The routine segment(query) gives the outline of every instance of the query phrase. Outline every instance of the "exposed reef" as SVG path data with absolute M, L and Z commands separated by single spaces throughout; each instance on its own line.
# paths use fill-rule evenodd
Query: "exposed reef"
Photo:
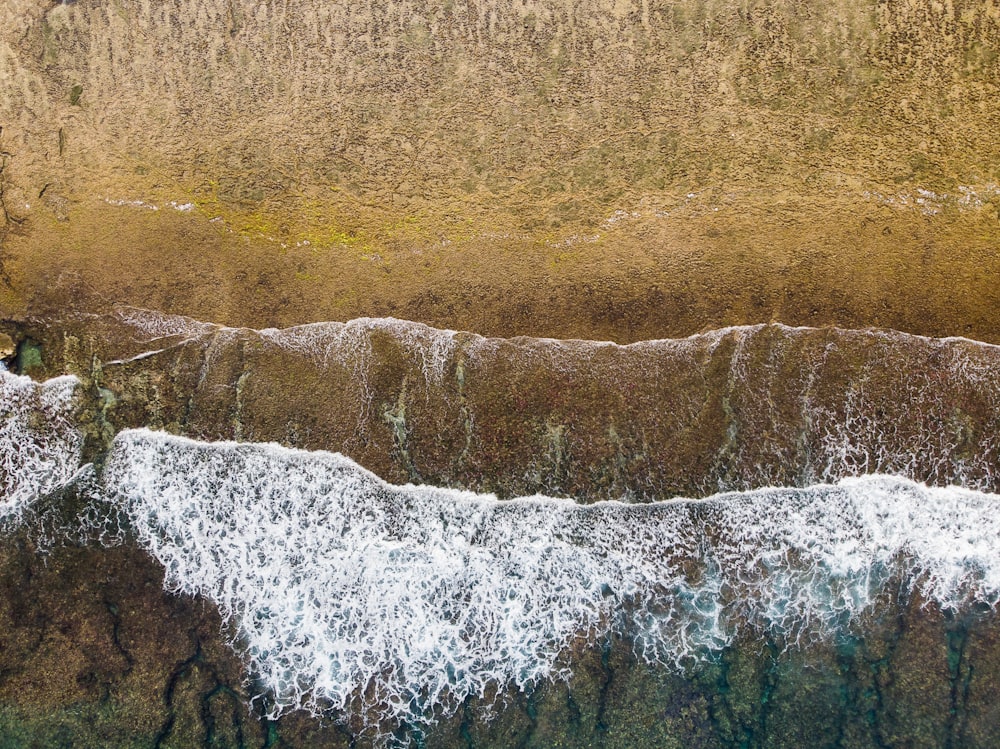
M 462 2 L 439 5 L 403 0 L 375 5 L 188 0 L 167 7 L 133 0 L 112 5 L 96 0 L 52 4 L 3 0 L 6 23 L 0 33 L 0 192 L 3 208 L 0 304 L 8 316 L 102 309 L 114 301 L 257 328 L 389 315 L 497 336 L 525 335 L 636 341 L 772 319 L 795 325 L 877 326 L 936 336 L 959 334 L 999 343 L 1000 89 L 1000 14 L 992 2 L 713 2 Z

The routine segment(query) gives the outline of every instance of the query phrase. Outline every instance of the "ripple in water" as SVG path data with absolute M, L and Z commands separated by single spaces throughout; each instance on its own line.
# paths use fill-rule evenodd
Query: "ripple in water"
M 295 441 L 279 418 L 266 422 L 254 414 L 280 412 L 290 425 L 321 421 L 309 446 L 335 446 L 373 466 L 394 448 L 407 451 L 398 468 L 437 484 L 465 483 L 465 488 L 500 487 L 519 495 L 542 491 L 590 500 L 622 498 L 647 501 L 671 495 L 700 496 L 772 485 L 801 486 L 875 473 L 899 475 L 939 486 L 956 484 L 989 492 L 1000 492 L 1000 347 L 960 338 L 933 339 L 886 330 L 792 328 L 778 324 L 730 327 L 680 339 L 652 340 L 623 345 L 606 342 L 523 338 L 495 339 L 388 318 L 318 323 L 280 330 L 233 329 L 132 309 L 121 309 L 115 319 L 137 338 L 157 347 L 128 361 L 160 353 L 164 335 L 177 335 L 204 357 L 200 382 L 211 382 L 200 395 L 217 408 L 227 407 L 223 393 L 232 393 L 231 410 L 247 417 L 237 436 Z M 300 378 L 283 376 L 300 370 L 315 390 L 300 398 Z M 593 486 L 595 473 L 609 480 L 603 495 Z M 237 360 L 242 371 L 236 388 L 231 386 Z M 394 424 L 391 437 L 383 425 Z
M 119 433 L 103 475 L 103 492 L 145 548 L 166 567 L 167 585 L 175 591 L 205 596 L 217 604 L 271 702 L 272 716 L 293 708 L 349 710 L 374 722 L 422 724 L 451 713 L 469 696 L 490 696 L 498 686 L 529 687 L 541 679 L 565 676 L 565 655 L 574 647 L 614 631 L 634 638 L 640 657 L 677 666 L 710 656 L 749 628 L 792 642 L 841 633 L 872 607 L 890 580 L 905 580 L 904 594 L 917 591 L 949 610 L 976 602 L 995 606 L 1000 596 L 1000 496 L 957 488 L 931 488 L 900 478 L 873 476 L 799 489 L 775 488 L 642 505 L 603 502 L 587 505 L 539 496 L 501 502 L 490 496 L 428 487 L 391 486 L 343 456 L 263 445 L 197 442 L 143 430 Z

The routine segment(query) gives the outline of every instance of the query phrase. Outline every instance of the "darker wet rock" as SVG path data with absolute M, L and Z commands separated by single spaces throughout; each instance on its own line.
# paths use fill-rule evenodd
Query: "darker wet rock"
M 225 683 L 240 700 L 237 721 L 249 747 L 260 733 L 259 719 L 253 717 L 246 705 L 241 664 L 224 643 L 219 615 L 201 602 L 175 597 L 163 592 L 163 572 L 141 551 L 125 546 L 111 548 L 58 545 L 47 555 L 38 554 L 30 539 L 21 534 L 0 541 L 0 577 L 4 594 L 0 599 L 0 625 L 3 668 L 0 673 L 0 735 L 14 739 L 14 745 L 62 746 L 69 736 L 74 746 L 153 746 L 167 724 L 181 726 L 191 735 L 205 736 L 209 731 L 201 708 L 191 710 L 190 699 L 198 702 Z M 202 639 L 216 643 L 200 664 L 213 677 L 189 682 L 178 692 L 177 664 L 188 663 Z
M 692 338 L 620 346 L 588 342 L 485 338 L 393 320 L 366 320 L 263 331 L 225 328 L 123 308 L 114 314 L 28 326 L 24 333 L 44 342 L 47 360 L 33 359 L 36 374 L 77 373 L 101 393 L 100 413 L 110 431 L 141 425 L 207 440 L 275 441 L 293 447 L 341 451 L 392 482 L 416 481 L 514 495 L 544 493 L 581 499 L 620 498 L 636 501 L 770 485 L 799 486 L 874 472 L 901 474 L 921 481 L 996 490 L 1000 421 L 1000 349 L 964 340 L 934 340 L 892 332 L 758 326 L 725 330 Z
M 996 421 L 995 350 L 968 341 L 932 341 L 891 333 L 763 327 L 725 331 L 696 339 L 622 347 L 574 342 L 485 339 L 388 321 L 287 331 L 237 330 L 136 312 L 25 326 L 17 334 L 41 352 L 35 373 L 78 373 L 90 453 L 99 463 L 118 429 L 148 425 L 203 439 L 273 440 L 294 446 L 343 450 L 386 477 L 520 493 L 551 491 L 590 499 L 618 495 L 637 500 L 765 482 L 799 484 L 827 476 L 826 471 L 904 470 L 931 482 L 945 483 L 959 475 L 990 488 Z M 523 693 L 500 684 L 498 700 L 471 698 L 434 727 L 393 727 L 400 741 L 443 747 L 552 746 L 989 746 L 997 742 L 996 615 L 943 612 L 926 601 L 885 599 L 840 641 L 781 642 L 752 629 L 715 659 L 674 668 L 645 662 L 632 642 L 616 637 L 572 647 L 566 658 L 572 678 L 536 684 Z M 0 620 L 0 733 L 22 744 L 118 746 L 364 746 L 376 743 L 367 716 L 292 712 L 271 723 L 259 714 L 267 701 L 230 647 L 220 616 L 207 602 L 163 593 L 163 572 L 128 541 L 113 548 L 62 543 L 40 558 L 27 531 L 2 540 Z M 69 490 L 40 502 L 40 516 L 67 514 L 80 499 Z M 719 529 L 706 524 L 705 542 L 717 540 Z M 929 436 L 918 455 L 903 448 Z

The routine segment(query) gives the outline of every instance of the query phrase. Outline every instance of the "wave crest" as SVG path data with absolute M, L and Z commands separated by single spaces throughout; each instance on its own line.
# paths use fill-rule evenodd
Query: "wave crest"
M 16 526 L 27 509 L 40 497 L 54 490 L 69 480 L 80 465 L 83 442 L 83 437 L 74 420 L 75 398 L 79 382 L 75 377 L 61 377 L 38 384 L 28 378 L 0 370 L 0 530 Z
M 747 630 L 765 630 L 787 642 L 842 632 L 872 607 L 892 579 L 950 609 L 976 602 L 996 606 L 1000 592 L 1000 497 L 957 488 L 930 488 L 901 478 L 871 477 L 800 489 L 763 489 L 696 500 L 669 500 L 642 506 L 605 501 L 587 505 L 539 496 L 502 502 L 489 495 L 426 487 L 389 485 L 343 456 L 290 450 L 273 445 L 207 444 L 136 429 L 118 435 L 103 477 L 108 496 L 124 514 L 140 542 L 165 566 L 169 588 L 206 597 L 218 604 L 257 677 L 273 698 L 272 715 L 294 708 L 347 710 L 394 723 L 422 724 L 452 712 L 469 696 L 485 696 L 509 684 L 525 689 L 540 679 L 560 677 L 569 650 L 613 631 L 634 638 L 638 652 L 650 660 L 681 664 L 709 656 Z

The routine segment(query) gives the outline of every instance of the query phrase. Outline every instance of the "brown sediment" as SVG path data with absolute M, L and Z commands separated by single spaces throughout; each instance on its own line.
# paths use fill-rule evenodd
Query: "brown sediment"
M 780 321 L 796 325 L 881 326 L 933 336 L 958 335 L 1000 342 L 1000 222 L 982 212 L 952 209 L 937 217 L 874 205 L 854 206 L 833 201 L 795 208 L 748 211 L 746 205 L 683 217 L 639 221 L 600 232 L 598 241 L 557 244 L 528 238 L 459 240 L 449 245 L 418 240 L 368 256 L 348 246 L 282 248 L 280 244 L 228 234 L 199 216 L 97 205 L 76 207 L 73 222 L 36 222 L 25 235 L 7 237 L 4 270 L 12 282 L 3 295 L 5 316 L 58 315 L 70 309 L 106 310 L 114 303 L 127 303 L 234 325 L 263 327 L 370 316 L 391 316 L 499 336 L 524 335 L 628 341 L 683 335 L 732 324 Z
M 152 746 L 161 738 L 178 745 L 196 746 L 206 733 L 224 739 L 229 734 L 242 734 L 246 745 L 263 745 L 263 728 L 246 706 L 243 666 L 225 642 L 218 613 L 210 606 L 189 597 L 172 596 L 163 590 L 163 571 L 142 551 L 124 546 L 100 549 L 60 545 L 40 554 L 28 534 L 18 533 L 0 546 L 0 654 L 0 735 L 7 746 Z M 216 694 L 232 700 L 233 708 L 212 720 L 208 711 Z M 185 692 L 194 689 L 196 695 L 189 700 Z
M 1000 277 L 1000 140 L 1000 13 L 991 3 L 966 1 L 934 5 L 846 0 L 830 3 L 588 3 L 560 7 L 547 2 L 428 5 L 407 0 L 367 7 L 188 0 L 168 7 L 132 2 L 111 6 L 91 0 L 53 5 L 5 0 L 8 21 L 0 39 L 0 120 L 4 166 L 3 310 L 7 316 L 123 301 L 226 323 L 258 326 L 386 314 L 479 332 L 634 340 L 687 333 L 733 323 L 779 320 L 793 324 L 877 325 L 936 335 L 957 333 L 997 341 Z

